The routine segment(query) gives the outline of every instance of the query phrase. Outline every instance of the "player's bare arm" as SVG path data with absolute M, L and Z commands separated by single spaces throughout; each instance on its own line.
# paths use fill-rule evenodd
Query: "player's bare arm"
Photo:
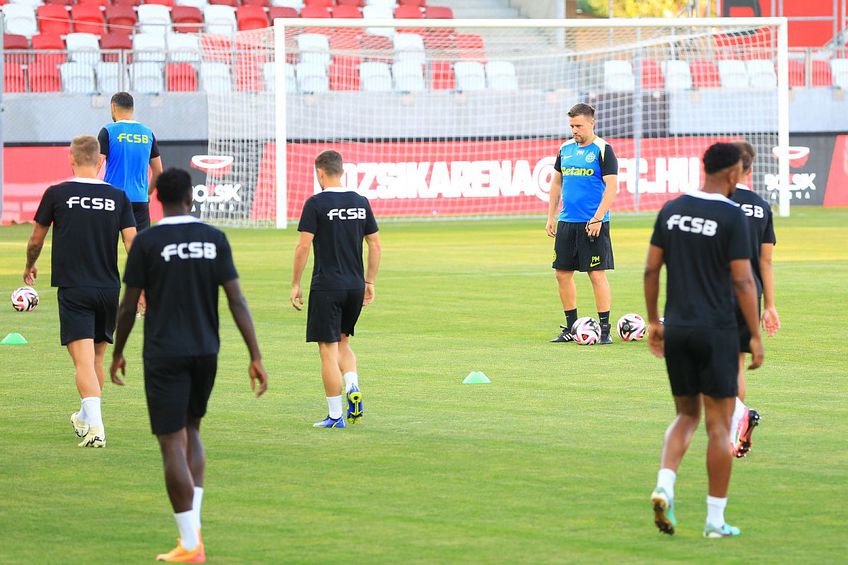
M 301 280 L 303 272 L 307 263 L 313 239 L 314 239 L 314 234 L 307 232 L 300 232 L 300 239 L 295 249 L 292 279 L 292 284 L 290 300 L 293 307 L 299 311 L 303 309 L 303 295 L 301 285 Z
M 137 230 L 134 226 L 121 230 L 121 235 L 124 246 L 127 253 L 129 253 L 133 242 L 137 234 Z
M 764 358 L 764 352 L 759 330 L 758 301 L 757 290 L 751 266 L 749 259 L 735 259 L 730 262 L 731 275 L 738 305 L 743 314 L 747 326 L 751 334 L 751 343 L 752 361 L 748 368 L 752 370 L 761 366 Z
M 49 230 L 49 226 L 45 226 L 35 223 L 32 234 L 27 246 L 27 256 L 25 268 L 23 275 L 23 279 L 26 284 L 31 286 L 35 284 L 37 277 L 37 270 L 36 263 L 42 251 L 46 236 Z
M 772 259 L 774 246 L 774 243 L 763 243 L 760 247 L 760 272 L 762 277 L 764 306 L 762 318 L 762 325 L 769 337 L 773 337 L 780 328 L 780 321 L 775 304 L 774 276 Z
M 368 305 L 374 301 L 376 292 L 375 288 L 376 280 L 382 253 L 379 232 L 364 236 L 368 249 L 367 267 L 365 277 L 365 284 L 366 284 L 363 304 Z
M 148 192 L 148 196 L 152 195 L 155 189 L 156 185 L 156 181 L 163 171 L 163 166 L 161 158 L 158 156 L 150 160 L 150 175 Z
M 553 171 L 549 194 L 549 205 L 548 218 L 546 226 L 546 232 L 549 237 L 555 237 L 556 233 L 558 211 L 560 207 L 560 203 L 562 194 L 562 175 L 560 171 Z
M 267 390 L 268 380 L 267 374 L 264 368 L 252 317 L 245 298 L 240 288 L 239 279 L 235 278 L 223 284 L 232 316 L 247 346 L 251 360 L 249 368 L 249 373 L 251 384 L 251 389 L 255 391 L 257 397 L 261 396 Z
M 123 353 L 126 344 L 135 322 L 139 299 L 142 293 L 142 289 L 128 286 L 125 289 L 123 298 L 118 309 L 113 351 L 113 359 L 110 369 L 110 377 L 112 382 L 117 385 L 123 386 L 124 382 L 118 375 L 119 370 L 125 377 L 126 362 Z
M 590 237 L 597 237 L 601 230 L 603 223 L 603 219 L 612 206 L 618 190 L 618 179 L 616 174 L 611 175 L 606 175 L 602 178 L 605 184 L 605 189 L 600 203 L 592 219 L 587 225 L 586 229 L 587 233 Z
M 644 274 L 644 289 L 649 326 L 648 333 L 648 343 L 650 351 L 656 356 L 660 358 L 664 357 L 664 329 L 659 320 L 658 298 L 660 287 L 660 274 L 664 261 L 664 253 L 662 248 L 650 244 Z

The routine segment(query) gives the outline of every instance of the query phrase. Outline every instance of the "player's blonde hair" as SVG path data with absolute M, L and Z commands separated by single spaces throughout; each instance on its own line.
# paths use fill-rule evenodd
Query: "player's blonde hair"
M 96 166 L 99 164 L 100 152 L 100 146 L 97 138 L 90 135 L 80 135 L 73 138 L 71 144 L 70 149 L 74 163 L 80 166 Z

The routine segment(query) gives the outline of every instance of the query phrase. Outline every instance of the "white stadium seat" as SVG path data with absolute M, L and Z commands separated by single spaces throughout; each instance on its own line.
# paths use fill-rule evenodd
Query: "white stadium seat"
M 735 89 L 739 89 L 748 88 L 750 84 L 747 69 L 744 61 L 738 60 L 721 60 L 717 62 L 721 84 L 722 88 Z
M 228 35 L 234 33 L 237 29 L 237 24 L 235 10 L 232 6 L 220 5 L 209 5 L 204 8 L 204 12 L 205 32 L 215 34 L 224 34 Z
M 298 48 L 300 52 L 300 62 L 319 65 L 326 67 L 330 65 L 330 55 L 329 38 L 323 34 L 307 33 L 301 33 L 297 38 Z
M 263 75 L 265 87 L 265 90 L 272 91 L 275 89 L 275 63 L 271 62 L 263 63 Z M 297 91 L 297 87 L 295 69 L 294 65 L 287 63 L 285 64 L 286 82 L 286 89 L 288 93 L 294 93 Z
M 670 91 L 691 89 L 693 84 L 690 66 L 687 61 L 677 60 L 668 60 L 662 62 L 662 69 L 664 74 L 665 86 L 666 90 Z
M 209 4 L 208 0 L 176 0 L 175 4 L 179 6 L 194 7 L 198 8 L 202 10 Z
M 848 90 L 848 59 L 842 58 L 831 59 L 830 63 L 833 85 L 844 90 Z
M 194 63 L 199 62 L 201 58 L 199 37 L 195 34 L 183 33 L 172 33 L 167 36 L 166 43 L 169 61 L 174 62 L 185 62 Z
M 133 50 L 134 60 L 139 61 L 150 61 L 165 62 L 165 57 L 166 42 L 165 35 L 138 33 L 133 36 Z
M 9 0 L 7 4 L 13 4 L 30 7 L 34 10 L 45 3 L 41 0 Z
M 628 92 L 635 90 L 635 77 L 630 61 L 609 60 L 604 62 L 604 87 L 607 92 Z
M 422 92 L 426 89 L 424 76 L 423 65 L 413 61 L 402 61 L 392 64 L 392 72 L 394 79 L 394 90 L 400 92 Z
M 123 66 L 119 63 L 115 62 L 100 62 L 95 66 L 95 70 L 97 85 L 97 91 L 103 93 L 118 92 L 129 88 L 129 78 L 126 72 L 122 78 L 121 74 Z
M 145 4 L 138 6 L 137 11 L 140 33 L 157 34 L 163 36 L 171 31 L 171 21 L 170 10 L 167 6 L 154 4 Z
M 5 18 L 5 33 L 10 34 L 22 35 L 30 38 L 38 32 L 38 27 L 36 17 L 35 8 L 29 5 L 21 4 L 7 4 L 1 8 Z
M 73 62 L 81 62 L 92 66 L 101 59 L 101 54 L 99 40 L 96 35 L 87 33 L 71 33 L 66 36 L 66 45 L 69 60 Z
M 420 35 L 409 33 L 400 33 L 394 35 L 393 42 L 396 62 L 409 62 L 421 65 L 426 64 L 425 48 L 423 39 Z
M 485 67 L 479 62 L 465 61 L 460 61 L 454 64 L 454 69 L 456 81 L 456 90 L 463 92 L 484 90 L 486 87 Z
M 756 88 L 777 88 L 777 78 L 774 64 L 771 60 L 755 59 L 746 61 L 746 67 L 749 79 L 750 86 Z
M 397 5 L 396 0 L 365 0 L 365 6 L 375 6 L 388 7 L 394 9 Z
M 389 64 L 378 62 L 362 62 L 359 67 L 361 90 L 369 92 L 390 92 L 394 89 Z
M 89 64 L 78 62 L 68 62 L 60 65 L 59 69 L 61 77 L 62 89 L 65 93 L 84 94 L 93 94 L 97 92 L 93 67 Z
M 225 93 L 233 91 L 232 78 L 229 67 L 226 63 L 205 62 L 201 64 L 200 71 L 201 86 L 203 90 L 209 93 Z
M 293 8 L 299 11 L 303 8 L 304 4 L 303 0 L 271 0 L 271 6 L 278 7 L 288 7 Z
M 363 9 L 363 19 L 394 19 L 393 7 L 385 5 L 366 5 Z M 381 35 L 391 37 L 395 35 L 395 28 L 376 27 L 371 28 L 366 28 L 366 33 L 374 35 Z
M 296 69 L 297 84 L 300 91 L 304 93 L 321 93 L 329 91 L 329 80 L 326 67 L 320 62 L 302 62 L 297 64 Z
M 512 62 L 493 61 L 486 64 L 486 72 L 489 89 L 496 90 L 518 90 L 518 84 L 515 66 Z
M 162 65 L 156 62 L 147 61 L 145 62 L 136 62 L 130 65 L 130 69 L 132 90 L 145 94 L 160 94 L 164 89 L 164 77 Z

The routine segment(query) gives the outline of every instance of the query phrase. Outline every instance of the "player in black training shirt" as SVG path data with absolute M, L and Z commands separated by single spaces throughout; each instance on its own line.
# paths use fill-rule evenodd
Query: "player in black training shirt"
M 362 394 L 359 388 L 356 358 L 350 346 L 350 340 L 363 305 L 371 303 L 375 296 L 375 284 L 381 253 L 377 224 L 367 198 L 341 187 L 343 164 L 341 155 L 334 151 L 325 151 L 316 158 L 315 169 L 322 192 L 309 198 L 304 205 L 299 225 L 300 239 L 295 251 L 291 295 L 291 303 L 295 309 L 301 310 L 303 303 L 300 281 L 312 246 L 315 254 L 307 317 L 307 342 L 318 342 L 322 368 L 322 375 L 328 407 L 328 417 L 314 426 L 329 428 L 345 428 L 345 421 L 342 417 L 342 391 L 347 399 L 347 420 L 355 424 L 362 416 Z M 363 237 L 368 245 L 368 272 L 363 276 Z
M 152 431 L 157 436 L 163 458 L 166 485 L 180 535 L 178 547 L 156 558 L 163 561 L 205 562 L 205 551 L 200 536 L 200 511 L 203 493 L 205 457 L 199 429 L 216 376 L 219 347 L 218 299 L 220 286 L 224 287 L 231 312 L 250 353 L 249 377 L 258 397 L 266 391 L 267 381 L 250 313 L 241 291 L 228 240 L 223 232 L 200 222 L 189 214 L 192 201 L 192 186 L 189 174 L 181 169 L 169 169 L 157 179 L 158 198 L 162 203 L 165 217 L 159 224 L 140 233 L 128 257 L 124 277 L 126 289 L 119 311 L 111 378 L 118 385 L 124 384 L 117 373 L 125 370 L 124 348 L 134 323 L 138 299 L 143 290 L 147 297 L 143 351 L 145 389 Z
M 70 416 L 76 435 L 83 438 L 80 447 L 104 447 L 106 438 L 101 411 L 101 397 L 104 380 L 104 360 L 106 347 L 112 341 L 120 287 L 117 260 L 118 236 L 122 236 L 126 249 L 130 250 L 136 231 L 131 205 L 126 195 L 120 190 L 97 179 L 101 159 L 97 139 L 92 136 L 78 136 L 73 139 L 70 148 L 70 163 L 76 178 L 47 188 L 35 215 L 35 225 L 28 245 L 26 266 L 23 277 L 26 284 L 34 285 L 37 274 L 36 263 L 52 223 L 54 227 L 52 255 L 52 286 L 58 287 L 57 296 L 59 310 L 61 342 L 69 351 L 76 369 L 76 383 L 81 399 L 81 409 Z
M 698 426 L 703 402 L 708 436 L 707 461 L 709 488 L 705 537 L 715 538 L 739 535 L 739 529 L 728 525 L 724 518 L 732 461 L 727 441 L 737 390 L 737 372 L 739 342 L 735 310 L 734 293 L 751 335 L 752 369 L 759 367 L 764 357 L 758 327 L 756 288 L 751 269 L 747 222 L 741 208 L 729 199 L 742 173 L 741 153 L 734 144 L 718 143 L 708 148 L 703 157 L 706 180 L 702 190 L 681 196 L 667 203 L 657 217 L 649 249 L 645 273 L 645 292 L 649 322 L 649 347 L 656 356 L 665 358 L 677 415 L 666 433 L 657 485 L 651 497 L 656 524 L 661 531 L 673 535 L 676 524 L 673 501 L 676 472 Z M 659 323 L 658 301 L 661 269 L 666 264 L 667 284 L 664 326 Z
M 768 336 L 773 336 L 780 327 L 780 323 L 774 300 L 774 277 L 772 267 L 772 255 L 776 239 L 774 231 L 772 210 L 767 202 L 744 185 L 740 183 L 731 197 L 741 208 L 748 220 L 751 249 L 751 264 L 758 292 L 758 307 L 764 297 L 764 308 L 762 314 L 762 324 Z M 749 346 L 750 336 L 741 311 L 737 309 L 737 320 L 739 325 L 740 349 L 738 372 L 738 394 L 731 423 L 731 450 L 737 458 L 745 457 L 752 445 L 751 435 L 754 429 L 760 422 L 759 412 L 746 406 L 744 402 L 746 393 L 745 368 L 745 354 L 751 352 Z M 743 168 L 743 179 L 750 174 L 756 153 L 754 148 L 749 142 L 735 142 L 742 154 Z

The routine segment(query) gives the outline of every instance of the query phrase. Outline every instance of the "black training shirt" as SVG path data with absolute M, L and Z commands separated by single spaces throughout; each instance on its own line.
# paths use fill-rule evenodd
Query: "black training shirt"
M 367 198 L 355 192 L 337 188 L 329 188 L 311 197 L 305 202 L 297 231 L 314 233 L 313 248 L 315 254 L 311 290 L 351 290 L 364 288 L 363 245 L 363 237 L 378 232 L 378 227 Z
M 34 218 L 37 223 L 46 228 L 54 224 L 51 262 L 52 268 L 51 284 L 55 287 L 75 287 L 120 288 L 120 280 L 117 263 L 117 245 L 121 230 L 136 226 L 131 205 L 125 193 L 121 190 L 96 179 L 75 178 L 48 188 L 43 195 Z
M 749 242 L 751 246 L 751 262 L 759 294 L 763 287 L 760 266 L 760 250 L 762 244 L 776 244 L 776 238 L 773 223 L 773 213 L 768 203 L 758 195 L 742 185 L 737 185 L 737 189 L 731 197 L 734 202 L 738 203 L 748 220 L 749 232 Z
M 140 233 L 131 248 L 124 274 L 124 281 L 128 287 L 144 289 L 147 302 L 145 318 L 144 358 L 211 355 L 219 352 L 219 323 L 218 308 L 219 286 L 238 277 L 233 261 L 230 245 L 224 233 L 189 216 L 174 216 L 165 218 L 155 226 Z
M 724 196 L 697 191 L 679 197 L 666 203 L 658 215 L 650 243 L 663 249 L 667 273 L 665 314 L 665 326 L 704 327 L 719 329 L 735 328 L 737 324 L 735 313 L 735 292 L 731 280 L 730 261 L 740 259 L 751 259 L 747 221 L 740 207 Z

